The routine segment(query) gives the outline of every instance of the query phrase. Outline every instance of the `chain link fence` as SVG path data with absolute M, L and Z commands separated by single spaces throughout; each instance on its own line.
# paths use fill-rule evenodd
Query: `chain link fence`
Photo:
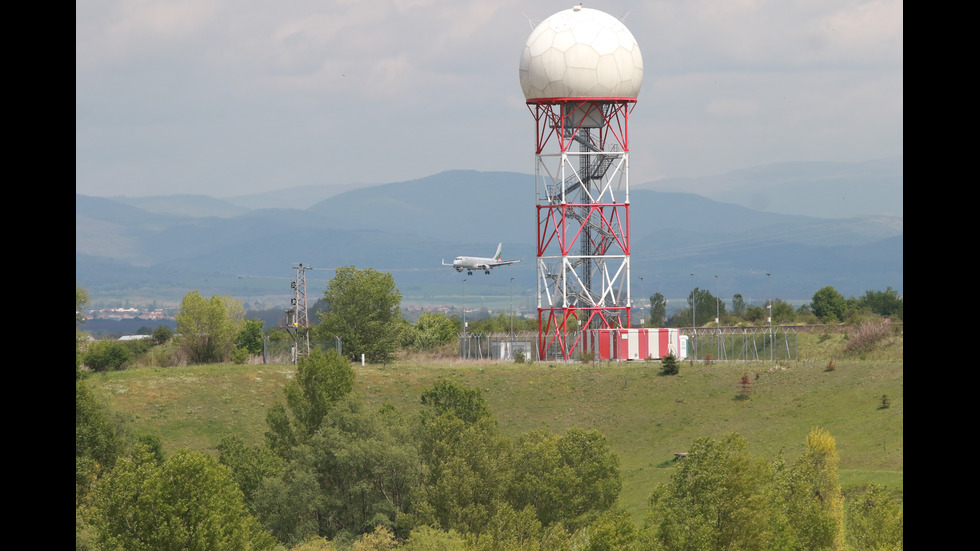
M 714 329 L 708 328 L 700 328 L 696 330 L 689 328 L 681 328 L 681 335 L 688 335 L 688 359 L 709 361 L 713 360 L 724 361 L 756 361 L 760 360 L 773 361 L 779 360 L 794 361 L 799 360 L 798 331 L 791 327 L 757 328 L 723 327 Z
M 532 360 L 536 358 L 536 350 L 537 332 L 515 332 L 513 333 L 468 333 L 459 335 L 459 357 L 465 359 L 488 359 L 509 361 L 524 360 Z
M 771 329 L 767 327 L 726 327 L 714 329 L 680 328 L 680 334 L 687 337 L 687 359 L 705 361 L 757 361 L 761 360 L 778 361 L 795 361 L 799 359 L 798 332 L 813 330 L 809 327 L 778 326 Z M 483 359 L 513 361 L 519 358 L 530 361 L 537 360 L 537 332 L 516 332 L 512 333 L 469 333 L 459 335 L 459 357 L 463 359 Z M 554 346 L 546 355 L 545 361 L 560 361 L 560 351 Z M 577 350 L 581 351 L 580 332 L 569 332 L 567 343 L 579 343 Z
M 267 336 L 264 340 L 263 353 L 263 363 L 270 364 L 286 364 L 295 363 L 297 356 L 306 354 L 306 344 L 304 339 L 298 342 L 290 340 L 270 340 Z M 334 349 L 343 354 L 342 344 L 339 338 L 326 341 L 310 341 L 310 350 L 315 348 L 325 352 L 330 349 Z

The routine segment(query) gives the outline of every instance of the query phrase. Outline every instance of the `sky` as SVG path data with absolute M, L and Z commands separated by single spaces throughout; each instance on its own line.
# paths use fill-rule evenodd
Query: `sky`
M 521 90 L 518 73 L 521 50 L 535 25 L 578 2 L 497 0 L 283 0 L 76 0 L 76 193 L 93 196 L 199 194 L 221 198 L 314 185 L 377 184 L 410 180 L 453 169 L 534 173 L 534 124 Z M 671 177 L 702 177 L 770 163 L 800 161 L 858 162 L 903 155 L 903 2 L 899 0 L 596 0 L 582 4 L 622 19 L 640 46 L 644 63 L 644 80 L 630 120 L 630 180 L 648 182 Z

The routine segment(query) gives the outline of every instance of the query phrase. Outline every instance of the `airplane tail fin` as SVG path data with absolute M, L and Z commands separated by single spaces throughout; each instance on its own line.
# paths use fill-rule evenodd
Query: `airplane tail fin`
M 502 245 L 502 243 L 499 243 L 495 254 L 493 258 L 498 261 L 501 259 Z

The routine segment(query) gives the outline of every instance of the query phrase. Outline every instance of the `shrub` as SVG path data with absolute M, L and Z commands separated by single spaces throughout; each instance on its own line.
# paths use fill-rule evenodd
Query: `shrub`
M 846 351 L 852 353 L 862 353 L 867 352 L 875 348 L 879 343 L 887 338 L 891 335 L 891 330 L 888 323 L 879 321 L 863 322 L 852 330 L 848 335 L 847 343 L 845 347 Z
M 661 361 L 661 374 L 666 375 L 674 375 L 678 374 L 679 370 L 679 364 L 675 356 L 671 353 L 665 357 Z
M 165 344 L 154 346 L 136 362 L 137 365 L 148 366 L 170 367 L 180 365 L 186 363 L 186 359 L 181 353 L 180 347 L 171 341 Z
M 891 399 L 890 398 L 887 394 L 883 394 L 881 398 L 881 405 L 878 409 L 886 409 L 890 408 Z
M 513 356 L 516 364 L 524 364 L 527 360 L 525 353 L 522 349 L 514 352 Z
M 749 377 L 747 373 L 740 378 L 740 382 L 738 384 L 739 391 L 737 395 L 736 394 L 736 399 L 743 400 L 749 399 L 751 392 L 751 386 L 752 384 Z
M 824 371 L 829 372 L 834 371 L 836 368 L 836 364 L 835 360 L 831 359 L 832 360 L 829 360 L 825 367 Z
M 173 331 L 167 326 L 163 325 L 159 325 L 152 333 L 152 338 L 156 344 L 161 345 L 169 341 L 174 335 Z
M 84 357 L 84 363 L 92 370 L 98 372 L 119 370 L 131 360 L 131 353 L 129 348 L 122 342 L 110 340 L 103 340 L 92 343 L 89 347 Z
M 232 351 L 231 356 L 232 361 L 236 364 L 240 365 L 246 363 L 250 357 L 249 350 L 243 347 L 238 347 Z

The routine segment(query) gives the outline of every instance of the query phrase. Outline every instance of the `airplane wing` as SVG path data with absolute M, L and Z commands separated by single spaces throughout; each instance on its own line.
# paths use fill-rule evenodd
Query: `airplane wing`
M 492 265 L 491 267 L 494 267 L 507 265 L 517 263 L 521 261 L 520 259 L 516 259 L 512 260 L 503 260 L 495 261 Z

